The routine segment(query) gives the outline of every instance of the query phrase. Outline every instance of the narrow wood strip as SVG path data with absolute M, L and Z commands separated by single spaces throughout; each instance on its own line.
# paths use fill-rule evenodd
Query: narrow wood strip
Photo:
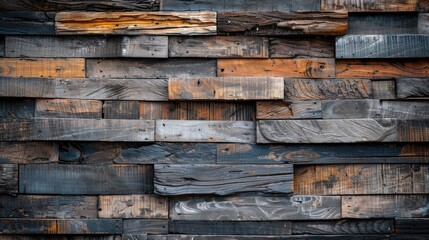
M 429 234 L 429 230 L 427 227 L 429 223 L 429 219 L 421 218 L 410 219 L 404 218 L 400 218 L 395 220 L 395 233 L 400 234 L 408 235 L 411 234 Z
M 417 28 L 418 24 L 418 14 L 415 12 L 393 12 L 373 13 L 369 12 L 365 13 L 360 12 L 355 14 L 351 13 L 349 15 L 349 23 L 348 34 L 415 34 L 419 33 Z
M 14 164 L 0 164 L 0 194 L 17 194 L 18 192 L 18 165 Z
M 401 78 L 400 79 L 396 79 L 396 97 L 401 99 L 410 98 L 429 98 L 429 79 L 425 78 L 421 79 L 415 78 L 404 78 L 406 79 Z
M 270 49 L 269 47 L 270 58 L 335 58 L 335 44 L 333 39 L 327 38 L 322 38 L 306 37 L 304 38 L 270 38 Z
M 102 118 L 102 105 L 101 101 L 93 100 L 66 99 L 65 99 L 36 99 L 35 117 L 61 118 Z
M 367 99 L 362 100 L 326 100 L 322 101 L 322 115 L 323 119 L 346 119 L 369 118 L 395 118 L 396 115 L 386 114 L 382 114 L 382 106 L 379 100 Z
M 380 100 L 387 99 L 396 99 L 396 86 L 395 80 L 372 80 L 371 82 L 373 97 L 375 99 L 382 99 Z
M 371 0 L 321 0 L 321 10 L 345 10 L 351 12 L 400 12 L 417 11 L 418 7 L 418 0 L 381 0 L 375 2 Z
M 123 222 L 123 233 L 126 234 L 168 234 L 169 230 L 169 224 L 168 220 L 152 219 L 124 219 Z
M 57 234 L 99 234 L 109 235 L 114 234 L 122 234 L 122 219 L 74 219 L 72 220 L 57 220 Z
M 71 236 L 69 235 L 57 235 L 54 234 L 50 235 L 41 235 L 37 236 L 33 235 L 0 235 L 0 240 L 32 240 L 36 239 L 51 240 L 80 240 L 84 239 L 84 240 L 88 239 L 93 240 L 125 240 L 119 235 L 75 235 Z M 143 239 L 141 240 L 145 240 L 147 239 Z M 135 239 L 130 239 L 133 240 Z
M 140 105 L 139 101 L 105 101 L 103 104 L 103 117 L 106 119 L 139 119 L 139 113 Z
M 256 104 L 256 109 L 257 119 L 282 119 L 313 118 L 322 118 L 322 110 L 321 101 L 297 101 L 293 102 L 281 101 L 257 101 Z
M 42 163 L 53 163 L 58 162 L 58 144 L 53 143 L 37 142 L 0 142 L 0 164 L 19 164 Z
M 0 234 L 57 234 L 57 225 L 55 220 L 28 219 L 0 219 Z
M 3 57 L 4 56 L 5 48 L 5 40 L 4 36 L 1 36 L 0 39 L 0 57 Z
M 55 35 L 55 13 L 30 11 L 18 12 L 0 11 L 0 34 L 3 35 Z M 4 4 L 3 2 L 10 3 L 12 2 L 8 1 L 2 1 L 2 5 Z
M 161 196 L 153 195 L 104 195 L 99 197 L 99 207 L 98 218 L 149 218 L 168 219 L 168 202 L 167 198 Z
M 262 240 L 266 239 L 273 240 L 296 239 L 301 239 L 312 240 L 320 240 L 318 239 L 327 240 L 338 240 L 348 238 L 356 240 L 388 240 L 390 236 L 386 235 L 357 235 L 352 237 L 348 235 L 324 235 L 326 236 L 321 235 L 307 236 L 308 235 L 300 236 L 275 236 L 271 235 L 267 236 L 241 235 L 181 235 L 168 235 L 168 240 L 190 240 L 194 239 L 205 240 L 226 239 L 243 240 Z M 419 239 L 417 234 L 415 239 Z
M 17 119 L 24 119 L 33 118 L 35 114 L 35 102 L 33 99 L 13 98 L 4 98 L 0 99 L 0 118 Z
M 292 224 L 292 233 L 298 235 L 304 234 L 319 235 L 327 235 L 346 234 L 350 235 L 349 237 L 353 238 L 353 236 L 361 234 L 392 234 L 395 229 L 395 221 L 392 219 L 341 219 L 343 220 L 327 221 L 294 221 Z

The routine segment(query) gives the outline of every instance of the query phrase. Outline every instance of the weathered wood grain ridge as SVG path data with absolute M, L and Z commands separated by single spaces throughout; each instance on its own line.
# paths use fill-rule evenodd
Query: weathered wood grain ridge
M 322 118 L 322 111 L 321 101 L 298 101 L 294 102 L 282 101 L 258 101 L 256 104 L 256 119 L 284 119 L 307 118 L 311 119 L 314 118 Z
M 22 119 L 33 118 L 35 114 L 35 101 L 32 99 L 25 99 L 7 98 L 4 98 L 0 99 L 0 118 Z
M 98 218 L 149 218 L 166 219 L 168 216 L 168 202 L 167 198 L 161 196 L 153 195 L 145 194 L 147 195 L 132 195 L 105 195 L 99 197 L 99 201 Z
M 414 78 L 409 78 L 405 79 L 397 79 L 396 82 L 396 86 L 397 90 L 396 93 L 396 97 L 401 99 L 408 98 L 429 98 L 429 79 L 427 78 L 420 79 L 418 78 L 412 79 Z
M 101 101 L 95 100 L 68 99 L 67 99 L 36 99 L 35 117 L 65 118 L 94 118 L 101 119 L 103 114 L 102 103 Z
M 55 13 L 41 12 L 16 12 L 0 11 L 0 34 L 5 35 L 55 35 Z M 2 0 L 3 4 L 4 0 Z
M 143 34 L 164 35 L 216 35 L 216 12 L 114 12 L 110 13 L 70 12 L 62 12 L 55 15 L 55 26 L 57 34 L 102 34 L 137 35 Z
M 0 142 L 0 164 L 18 164 L 41 163 L 54 163 L 58 161 L 59 154 L 58 149 L 58 144 L 54 143 L 34 142 Z

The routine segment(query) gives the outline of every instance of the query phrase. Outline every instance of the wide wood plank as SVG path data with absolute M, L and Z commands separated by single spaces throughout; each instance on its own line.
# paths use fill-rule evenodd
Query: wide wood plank
M 160 36 L 124 36 L 120 37 L 112 36 L 108 37 L 100 36 L 80 36 L 76 37 L 72 36 L 30 36 L 32 37 L 23 36 L 19 37 L 15 36 L 6 36 L 6 49 L 5 56 L 10 57 L 64 57 L 87 58 L 122 57 L 164 58 L 168 57 L 168 37 Z
M 27 194 L 120 194 L 134 194 L 150 192 L 153 188 L 152 167 L 147 165 L 135 166 L 111 166 L 77 165 L 44 165 L 35 164 L 31 165 L 21 165 L 19 171 L 19 177 L 20 193 Z
M 331 120 L 259 120 L 257 123 L 257 142 L 260 143 L 346 143 L 369 142 L 381 141 L 386 142 L 396 141 L 396 123 L 395 119 L 335 119 Z
M 426 101 L 381 101 L 381 116 L 384 118 L 410 119 L 428 119 L 429 113 L 429 103 Z
M 418 18 L 418 33 L 423 34 L 429 34 L 429 14 L 427 13 L 419 13 Z M 429 8 L 429 4 L 428 2 L 428 6 Z
M 287 101 L 257 101 L 256 104 L 256 119 L 282 119 L 311 118 L 322 118 L 322 110 L 321 101 L 295 101 L 291 102 Z
M 428 195 L 375 195 L 371 196 L 342 196 L 342 217 L 345 218 L 425 218 L 429 216 L 429 200 Z
M 170 220 L 201 220 L 244 221 L 283 220 L 322 219 L 340 219 L 340 197 L 332 196 L 328 197 L 316 196 L 302 196 L 280 197 L 248 196 L 240 197 L 220 197 L 192 198 L 176 199 L 170 202 Z
M 397 124 L 398 128 L 397 133 L 397 141 L 402 142 L 428 142 L 429 140 L 429 118 L 424 119 L 402 120 L 398 120 Z
M 293 171 L 293 165 L 289 164 L 279 165 L 225 165 L 203 164 L 163 165 L 154 165 L 154 177 L 155 193 L 162 195 L 206 194 L 227 195 L 237 193 L 249 192 L 282 193 L 292 193 Z
M 14 164 L 0 164 L 0 194 L 17 194 L 18 192 L 18 165 Z
M 16 12 L 0 11 L 0 34 L 5 35 L 55 35 L 55 13 L 39 12 L 27 11 L 29 12 Z M 11 1 L 2 1 L 2 6 L 5 2 L 9 3 Z
M 169 230 L 169 224 L 168 220 L 154 219 L 124 219 L 123 222 L 123 233 L 126 234 L 168 234 Z
M 0 118 L 17 119 L 22 119 L 33 118 L 35 114 L 35 101 L 31 99 L 15 98 L 1 98 L 0 101 Z
M 101 218 L 149 218 L 168 219 L 168 202 L 167 198 L 161 196 L 153 195 L 103 195 L 99 197 L 99 208 L 98 217 Z
M 282 100 L 284 97 L 284 83 L 283 78 L 230 78 L 222 77 L 220 78 L 192 78 L 180 79 L 170 78 L 168 82 L 169 100 Z
M 102 234 L 106 235 L 115 234 L 122 234 L 122 219 L 74 219 L 72 220 L 57 220 L 57 234 Z
M 53 218 L 66 219 L 93 218 L 97 218 L 97 197 L 85 196 L 54 196 L 20 195 L 16 196 L 0 195 L 0 218 Z
M 395 233 L 400 234 L 408 235 L 411 234 L 429 234 L 429 230 L 427 227 L 429 223 L 429 219 L 421 218 L 413 219 L 401 218 L 400 218 L 395 220 Z
M 322 117 L 325 119 L 345 119 L 370 118 L 395 118 L 396 114 L 392 115 L 390 114 L 386 114 L 382 115 L 382 108 L 381 104 L 379 100 L 367 99 L 363 99 L 361 100 L 326 100 L 322 101 Z
M 347 19 L 348 15 L 347 12 L 336 11 L 316 12 L 307 11 L 287 12 L 270 11 L 258 12 L 244 12 L 219 12 L 218 15 L 217 30 L 219 35 L 237 34 L 238 33 L 246 35 L 266 35 L 270 36 L 299 35 L 329 35 L 334 36 L 346 34 L 348 25 Z
M 400 79 L 396 79 L 396 97 L 401 99 L 408 98 L 429 98 L 429 79 L 425 78 L 421 79 L 415 78 L 398 78 Z
M 377 1 L 369 0 L 321 0 L 321 10 L 345 10 L 349 12 L 402 12 L 417 11 L 418 7 L 418 0 L 381 0 Z
M 403 12 L 385 12 L 381 13 L 367 13 L 349 14 L 349 23 L 348 34 L 418 34 L 418 29 L 417 27 L 418 23 L 418 14 L 415 12 L 411 12 L 407 13 Z
M 333 39 L 327 38 L 310 38 L 306 37 L 304 38 L 270 38 L 270 43 L 269 50 L 270 58 L 334 58 L 335 54 L 335 44 Z
M 102 118 L 102 102 L 95 100 L 66 99 L 36 99 L 35 117 L 60 118 Z
M 268 51 L 269 45 L 268 38 L 258 37 L 228 36 L 211 36 L 209 37 L 170 37 L 168 49 L 169 53 L 169 57 L 192 57 L 215 58 L 268 58 Z
M 0 142 L 0 164 L 19 164 L 42 163 L 53 163 L 58 161 L 58 144 L 53 143 L 37 142 Z
M 325 221 L 294 221 L 292 224 L 292 233 L 298 235 L 304 234 L 319 235 L 330 235 L 349 234 L 352 239 L 355 235 L 366 234 L 391 234 L 395 229 L 395 224 L 394 220 L 390 219 L 385 219 L 365 220 L 361 219 L 357 220 L 351 219 L 341 219 L 343 220 Z
M 216 77 L 216 60 L 210 59 L 140 59 L 136 60 L 130 59 L 88 59 L 86 62 L 87 77 L 93 77 L 100 78 L 98 77 L 119 78 L 167 78 L 178 77 L 182 78 L 191 77 Z
M 166 79 L 108 79 L 104 78 L 84 79 L 74 78 L 70 79 L 56 78 L 24 78 L 18 79 L 6 77 L 0 77 L 0 96 L 5 97 L 20 97 L 43 98 L 89 99 L 106 100 L 137 100 L 160 101 L 166 101 L 168 93 L 168 84 Z
M 425 58 L 425 59 L 411 59 L 379 60 L 336 60 L 336 76 L 339 78 L 368 78 L 372 79 L 389 78 L 405 78 L 409 77 L 414 78 L 423 77 L 427 77 L 429 73 L 429 60 Z
M 255 142 L 256 138 L 255 133 L 255 123 L 248 121 L 207 121 L 189 120 L 185 121 L 179 120 L 156 120 L 155 141 L 176 142 L 227 142 L 250 143 Z
M 57 225 L 55 220 L 28 219 L 0 219 L 0 234 L 57 234 Z
M 321 58 L 314 58 L 310 59 L 236 59 L 219 59 L 217 62 L 217 73 L 219 77 L 281 77 L 314 78 L 331 78 L 335 77 L 335 60 L 328 58 L 325 59 Z
M 139 119 L 139 113 L 140 105 L 139 101 L 104 101 L 103 106 L 103 118 L 108 119 Z
M 377 58 L 420 58 L 429 57 L 429 36 L 421 34 L 402 34 L 398 35 L 347 35 L 336 39 L 336 58 L 342 59 Z
M 85 78 L 85 59 L 77 58 L 0 58 L 0 77 L 9 77 L 20 78 L 24 77 L 43 78 Z
M 98 12 L 62 12 L 56 14 L 55 21 L 55 26 L 57 34 L 107 34 L 130 35 L 142 35 L 146 34 L 153 35 L 216 35 L 216 12 Z

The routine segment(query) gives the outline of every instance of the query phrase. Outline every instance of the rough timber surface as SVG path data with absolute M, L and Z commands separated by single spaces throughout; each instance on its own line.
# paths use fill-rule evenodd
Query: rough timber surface
M 351 12 L 412 12 L 418 10 L 418 0 L 381 0 L 377 1 L 371 0 L 321 0 L 321 10 L 345 10 Z
M 399 78 L 401 79 L 396 79 L 396 97 L 401 99 L 412 98 L 423 98 L 428 99 L 429 97 L 429 79 L 427 78 Z
M 54 163 L 58 161 L 58 155 L 59 157 L 58 148 L 58 144 L 54 143 L 42 142 L 0 142 L 0 164 L 19 164 L 42 163 Z
M 0 34 L 5 35 L 55 35 L 55 13 L 41 12 L 25 11 L 21 12 L 21 11 L 16 12 L 0 11 Z M 16 1 L 1 0 L 0 4 L 6 1 L 11 3 Z
M 99 201 L 98 218 L 136 218 L 153 219 L 151 218 L 160 219 L 166 219 L 168 216 L 168 202 L 167 198 L 161 196 L 147 194 L 143 195 L 104 195 L 99 197 Z

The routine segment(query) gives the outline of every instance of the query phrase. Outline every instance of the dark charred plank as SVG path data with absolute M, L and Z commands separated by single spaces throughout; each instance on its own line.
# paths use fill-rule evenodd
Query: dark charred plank
M 401 79 L 396 79 L 396 97 L 401 99 L 410 98 L 429 98 L 429 79 L 425 78 L 421 79 L 417 78 L 408 78 L 404 79 L 400 78 Z
M 392 13 L 384 12 L 382 13 L 369 13 L 349 14 L 349 23 L 348 34 L 417 34 L 418 32 L 417 26 L 418 20 L 417 13 Z
M 31 99 L 13 98 L 1 98 L 0 101 L 0 118 L 17 119 L 24 119 L 33 118 L 35 114 L 35 101 Z
M 123 222 L 123 233 L 128 234 L 168 234 L 169 230 L 169 225 L 168 220 L 152 219 L 124 219 Z
M 17 194 L 18 192 L 18 165 L 14 164 L 0 164 L 0 194 Z
M 395 233 L 400 234 L 408 235 L 411 234 L 429 234 L 429 228 L 428 230 L 429 219 L 421 218 L 410 219 L 404 218 L 397 218 L 399 219 L 395 219 Z
M 390 234 L 394 232 L 395 228 L 394 220 L 392 219 L 357 220 L 351 219 L 341 219 L 343 220 L 325 221 L 294 221 L 292 224 L 292 233 L 298 235 L 304 234 L 317 235 L 333 235 L 348 234 L 352 239 L 354 235 L 361 235 L 368 234 L 366 235 L 377 234 Z
M 139 115 L 140 103 L 137 101 L 105 101 L 103 105 L 103 118 L 108 119 L 139 119 Z
M 168 218 L 168 199 L 162 196 L 145 194 L 146 195 L 103 195 L 99 197 L 99 201 L 98 218 L 123 218 L 166 219 Z
M 334 39 L 328 38 L 310 38 L 306 37 L 304 38 L 270 38 L 270 49 L 269 47 L 270 58 L 333 58 L 335 55 L 335 44 Z
M 0 34 L 5 35 L 55 35 L 55 13 L 39 12 L 27 11 L 29 12 L 0 12 Z M 1 0 L 0 4 L 4 4 L 4 2 L 13 3 L 16 1 L 11 2 L 6 0 Z

